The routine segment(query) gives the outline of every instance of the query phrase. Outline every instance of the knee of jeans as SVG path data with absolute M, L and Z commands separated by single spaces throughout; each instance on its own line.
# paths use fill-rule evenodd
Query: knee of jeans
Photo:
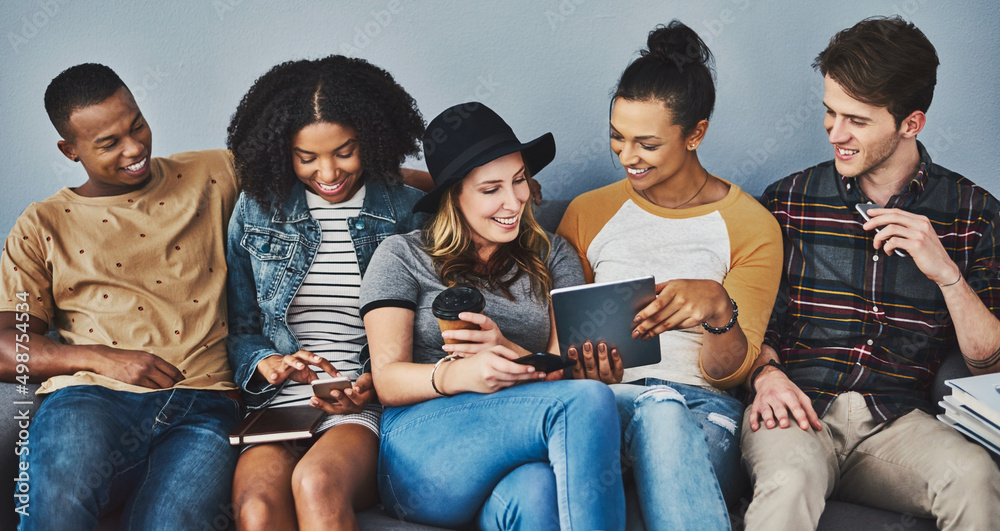
M 574 408 L 580 408 L 585 409 L 589 412 L 588 416 L 593 415 L 599 415 L 605 413 L 612 413 L 617 414 L 617 408 L 613 392 L 606 384 L 592 380 L 580 380 L 572 382 L 571 391 L 567 393 L 567 397 L 571 398 Z
M 643 405 L 654 403 L 675 402 L 686 407 L 686 401 L 683 395 L 678 391 L 672 387 L 666 386 L 654 386 L 638 395 L 635 400 L 635 404 L 637 408 Z
M 560 525 L 557 504 L 556 486 L 554 473 L 547 463 L 536 462 L 523 465 L 510 472 L 496 487 L 481 511 L 480 520 L 481 527 L 505 529 L 559 529 Z
M 515 487 L 514 492 L 516 498 L 508 494 L 501 494 L 506 498 L 513 498 L 535 504 L 545 504 L 542 502 L 551 501 L 553 506 L 556 500 L 556 488 L 555 475 L 550 464 L 541 462 L 534 462 L 520 466 L 509 473 L 505 481 L 510 486 Z
M 626 440 L 631 440 L 634 434 L 646 431 L 642 426 L 651 423 L 655 425 L 670 426 L 672 432 L 676 428 L 692 423 L 685 399 L 677 390 L 667 386 L 657 386 L 644 391 L 636 397 L 633 403 L 634 412 L 625 429 Z

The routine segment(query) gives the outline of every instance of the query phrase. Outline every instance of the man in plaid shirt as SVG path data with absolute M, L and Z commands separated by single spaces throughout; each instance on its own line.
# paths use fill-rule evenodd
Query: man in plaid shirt
M 958 349 L 974 375 L 1000 371 L 1000 306 L 998 200 L 965 178 L 933 163 L 916 136 L 923 129 L 936 82 L 937 54 L 921 30 L 898 18 L 869 18 L 837 34 L 813 64 L 824 74 L 825 124 L 835 159 L 773 183 L 761 199 L 781 224 L 785 247 L 782 283 L 762 350 L 748 381 L 756 396 L 746 415 L 741 447 L 754 484 L 754 497 L 746 514 L 746 529 L 814 529 L 829 497 L 936 519 L 940 529 L 987 529 L 1000 522 L 1000 472 L 985 451 L 933 417 L 928 398 L 933 377 L 947 354 Z M 874 203 L 867 222 L 856 205 Z

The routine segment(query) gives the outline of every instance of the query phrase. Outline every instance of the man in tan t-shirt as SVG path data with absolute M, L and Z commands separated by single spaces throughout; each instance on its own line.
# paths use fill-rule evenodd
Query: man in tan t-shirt
M 64 71 L 51 82 L 45 94 L 45 107 L 61 138 L 57 146 L 66 157 L 83 165 L 89 180 L 75 188 L 66 188 L 24 210 L 6 240 L 0 266 L 3 290 L 0 296 L 0 380 L 13 382 L 44 381 L 38 393 L 47 395 L 30 425 L 30 448 L 20 454 L 20 468 L 31 481 L 17 484 L 18 492 L 30 492 L 30 504 L 18 504 L 22 529 L 93 529 L 102 516 L 124 505 L 123 522 L 135 529 L 196 529 L 217 518 L 227 506 L 236 456 L 227 439 L 238 418 L 239 408 L 226 355 L 225 228 L 238 191 L 231 160 L 225 150 L 184 153 L 165 158 L 151 158 L 151 132 L 128 88 L 109 67 L 86 63 Z M 51 326 L 60 334 L 59 342 L 44 337 Z

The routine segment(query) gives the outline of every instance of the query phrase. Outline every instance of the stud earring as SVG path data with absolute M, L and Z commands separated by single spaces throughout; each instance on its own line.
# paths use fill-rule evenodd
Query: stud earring
M 79 157 L 75 157 L 74 160 L 74 162 L 80 162 L 80 161 Z

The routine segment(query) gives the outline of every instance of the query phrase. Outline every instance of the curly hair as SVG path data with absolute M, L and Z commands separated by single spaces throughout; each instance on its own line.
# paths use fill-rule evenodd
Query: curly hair
M 551 249 L 549 238 L 535 219 L 530 205 L 525 205 L 521 216 L 518 238 L 510 242 L 501 244 L 486 264 L 482 263 L 472 238 L 472 232 L 458 205 L 458 197 L 461 193 L 463 182 L 459 181 L 451 186 L 440 199 L 440 208 L 424 229 L 425 249 L 431 257 L 443 284 L 450 287 L 459 284 L 473 284 L 492 289 L 499 289 L 507 299 L 514 300 L 510 288 L 522 274 L 528 274 L 534 291 L 541 299 L 548 300 L 553 281 L 547 262 Z
M 74 111 L 101 103 L 113 95 L 121 88 L 127 86 L 111 68 L 104 65 L 95 63 L 86 63 L 71 67 L 63 71 L 50 82 L 44 94 L 44 105 L 51 122 L 63 139 L 70 141 L 74 140 L 69 124 L 70 117 Z
M 419 155 L 420 137 L 424 128 L 424 121 L 412 97 L 385 71 L 361 59 L 333 55 L 321 59 L 291 61 L 279 64 L 257 79 L 241 101 L 231 119 L 228 129 L 227 146 L 233 153 L 237 175 L 245 192 L 260 204 L 274 206 L 286 200 L 298 179 L 293 170 L 292 138 L 303 128 L 314 123 L 332 123 L 352 127 L 357 133 L 364 178 L 393 183 L 401 183 L 400 166 L 408 155 Z

